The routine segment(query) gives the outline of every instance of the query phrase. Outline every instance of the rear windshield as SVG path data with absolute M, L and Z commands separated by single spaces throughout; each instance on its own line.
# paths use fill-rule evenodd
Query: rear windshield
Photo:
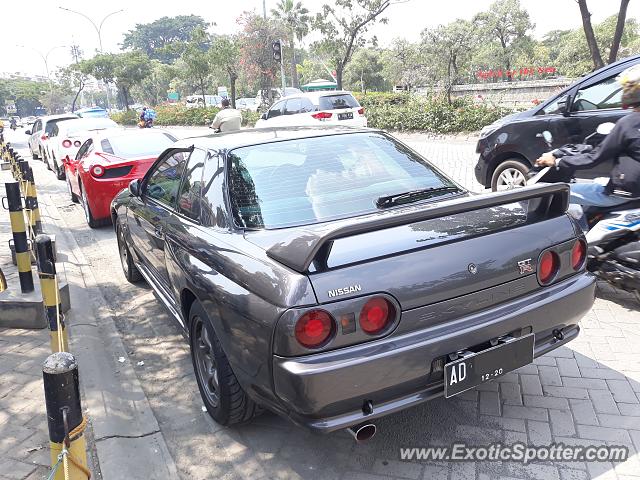
M 434 187 L 456 186 L 451 181 L 436 171 L 423 159 L 401 144 L 379 133 L 370 132 L 290 140 L 234 149 L 229 153 L 228 166 L 230 197 L 235 222 L 242 227 L 256 229 L 295 226 L 351 217 L 378 211 L 375 204 L 379 197 L 393 194 Z
M 149 132 L 148 134 L 138 135 L 125 135 L 112 137 L 101 140 L 101 147 L 103 151 L 123 158 L 146 157 L 151 157 L 156 156 L 174 143 L 176 139 L 167 133 L 161 132 Z
M 68 117 L 64 118 L 60 118 L 47 121 L 45 129 L 45 133 L 46 133 L 51 136 L 51 134 L 56 126 L 57 123 L 63 121 L 78 118 L 76 117 Z
M 338 95 L 323 96 L 319 98 L 319 110 L 329 110 L 351 108 L 359 108 L 360 106 L 358 102 L 353 95 L 349 94 L 336 94 Z

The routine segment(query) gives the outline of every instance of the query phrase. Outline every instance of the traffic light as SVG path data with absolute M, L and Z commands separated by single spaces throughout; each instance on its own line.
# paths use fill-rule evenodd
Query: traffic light
M 277 40 L 272 43 L 272 50 L 273 58 L 276 62 L 281 63 L 282 59 L 282 48 L 280 40 Z

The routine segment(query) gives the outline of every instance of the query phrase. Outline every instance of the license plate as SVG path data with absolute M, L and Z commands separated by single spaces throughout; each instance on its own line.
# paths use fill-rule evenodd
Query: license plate
M 338 116 L 338 120 L 346 120 L 353 119 L 353 112 L 348 112 L 346 113 L 339 113 Z
M 470 354 L 444 365 L 445 380 L 444 385 L 445 397 L 448 398 L 463 392 L 487 381 L 495 379 L 509 372 L 533 362 L 534 334 L 529 334 L 503 343 L 477 353 Z

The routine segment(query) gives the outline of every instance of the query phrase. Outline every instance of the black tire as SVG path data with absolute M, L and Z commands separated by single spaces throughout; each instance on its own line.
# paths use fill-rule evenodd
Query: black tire
M 81 202 L 84 212 L 86 221 L 90 228 L 97 228 L 101 226 L 105 222 L 96 221 L 93 216 L 91 212 L 90 206 L 87 199 L 86 194 L 84 187 L 80 183 L 81 198 Z
M 32 159 L 36 160 L 34 159 L 39 159 L 39 157 L 37 153 L 34 153 L 31 149 Z
M 70 198 L 73 203 L 79 203 L 79 200 L 77 195 L 73 192 L 69 177 L 67 176 L 66 175 L 66 180 L 68 192 L 69 192 Z
M 56 175 L 57 180 L 65 180 L 65 176 L 66 177 L 64 168 L 60 168 L 55 158 L 56 157 L 52 157 L 53 165 L 53 170 Z
M 140 272 L 133 261 L 130 251 L 123 233 L 122 227 L 119 224 L 116 228 L 116 232 L 119 254 L 124 275 L 127 280 L 131 283 L 139 283 L 143 278 Z
M 526 182 L 526 175 L 531 168 L 518 159 L 508 159 L 499 164 L 494 171 L 491 181 L 491 187 L 492 191 L 508 190 L 525 186 Z
M 230 425 L 247 422 L 262 413 L 263 409 L 246 394 L 238 382 L 234 373 L 216 335 L 212 324 L 207 314 L 198 301 L 194 301 L 189 314 L 190 326 L 190 346 L 193 365 L 202 399 L 209 414 L 216 422 L 222 425 Z
M 49 160 L 48 155 L 45 153 L 47 152 L 41 152 L 41 154 L 43 161 L 46 165 L 47 169 L 51 171 L 52 169 Z

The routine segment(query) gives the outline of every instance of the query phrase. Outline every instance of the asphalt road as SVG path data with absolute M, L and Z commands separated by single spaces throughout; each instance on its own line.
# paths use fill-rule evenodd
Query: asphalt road
M 115 238 L 111 227 L 89 229 L 80 206 L 71 202 L 64 182 L 57 181 L 41 162 L 32 161 L 40 194 L 49 195 L 63 216 L 63 227 L 72 232 L 92 270 L 111 311 L 133 364 L 144 362 L 135 369 L 182 479 L 234 479 L 253 478 L 304 479 L 487 479 L 491 478 L 556 479 L 618 478 L 640 480 L 640 398 L 639 305 L 627 295 L 607 288 L 601 289 L 593 310 L 584 320 L 580 339 L 539 359 L 533 364 L 450 400 L 440 399 L 379 420 L 377 435 L 367 443 L 358 446 L 344 431 L 322 437 L 308 432 L 268 412 L 250 424 L 232 428 L 219 427 L 203 411 L 185 339 L 148 286 L 128 285 L 121 272 Z M 446 445 L 455 442 L 477 444 L 522 442 L 537 445 L 555 442 L 580 445 L 619 444 L 629 446 L 632 458 L 625 463 L 535 462 L 526 465 L 510 462 L 400 462 L 399 447 Z M 404 139 L 468 188 L 480 190 L 471 173 L 474 163 L 473 142 L 430 141 L 413 136 Z M 26 138 L 12 131 L 8 138 L 25 158 L 30 158 L 24 147 Z M 171 129 L 181 137 L 207 131 L 203 129 Z

